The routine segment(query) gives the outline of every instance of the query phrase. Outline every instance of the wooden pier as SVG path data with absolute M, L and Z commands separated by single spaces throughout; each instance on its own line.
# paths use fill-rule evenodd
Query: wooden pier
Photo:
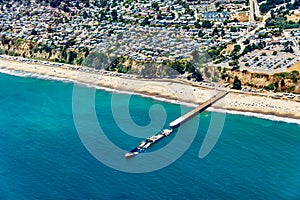
M 169 125 L 171 129 L 165 129 L 160 133 L 151 137 L 147 138 L 146 140 L 141 142 L 138 146 L 129 152 L 125 153 L 125 158 L 128 159 L 133 157 L 141 153 L 142 153 L 152 145 L 165 137 L 169 136 L 174 130 L 174 128 L 176 128 L 199 113 L 200 113 L 206 109 L 214 103 L 224 97 L 229 93 L 227 92 L 223 92 L 216 95 L 214 96 L 210 99 L 194 109 L 170 123 Z
M 219 94 L 214 96 L 210 99 L 197 107 L 189 112 L 173 121 L 169 124 L 170 128 L 176 128 L 180 126 L 182 124 L 196 115 L 202 112 L 209 107 L 214 103 L 226 96 L 229 93 L 227 92 L 223 92 Z

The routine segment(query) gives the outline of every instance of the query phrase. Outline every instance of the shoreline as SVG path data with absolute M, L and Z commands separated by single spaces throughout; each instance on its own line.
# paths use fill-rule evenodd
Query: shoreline
M 91 73 L 68 69 L 54 66 L 50 66 L 32 63 L 28 64 L 22 62 L 0 59 L 0 73 L 10 74 L 16 76 L 26 77 L 76 83 L 87 87 L 91 87 L 111 92 L 130 94 L 137 95 L 147 98 L 151 98 L 160 101 L 194 107 L 216 94 L 216 90 L 203 88 L 182 83 L 178 80 L 167 81 L 169 79 L 163 79 L 158 82 L 153 80 L 132 79 L 109 75 L 112 73 Z M 230 93 L 223 99 L 218 102 L 208 109 L 208 111 L 213 112 L 225 113 L 248 116 L 272 120 L 273 121 L 281 121 L 289 123 L 295 123 L 300 125 L 300 102 L 292 101 L 281 99 L 274 99 L 270 97 L 247 94 L 235 93 Z

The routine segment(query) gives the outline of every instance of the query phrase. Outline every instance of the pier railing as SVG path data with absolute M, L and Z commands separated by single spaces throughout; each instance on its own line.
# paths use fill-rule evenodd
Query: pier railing
M 180 117 L 171 122 L 169 125 L 171 128 L 175 128 L 179 127 L 179 126 L 187 121 L 196 115 L 202 112 L 209 107 L 214 103 L 226 96 L 229 93 L 227 92 L 223 92 L 214 96 L 210 99 L 200 105 L 194 109 L 192 110 Z

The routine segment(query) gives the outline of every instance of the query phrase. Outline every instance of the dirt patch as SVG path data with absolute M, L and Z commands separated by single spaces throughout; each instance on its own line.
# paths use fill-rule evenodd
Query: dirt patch
M 230 20 L 234 20 L 235 18 L 240 22 L 248 22 L 249 20 L 249 13 L 247 12 L 241 12 L 239 13 L 230 15 Z
M 223 50 L 227 53 L 231 53 L 234 49 L 234 45 L 232 44 L 227 45 L 227 48 Z
M 300 61 L 296 63 L 294 64 L 296 65 L 294 65 L 287 70 L 290 71 L 296 70 L 300 72 Z
M 300 14 L 298 11 L 297 13 L 295 12 L 294 14 L 289 16 L 288 14 L 287 17 L 287 21 L 289 21 L 298 22 L 300 19 Z

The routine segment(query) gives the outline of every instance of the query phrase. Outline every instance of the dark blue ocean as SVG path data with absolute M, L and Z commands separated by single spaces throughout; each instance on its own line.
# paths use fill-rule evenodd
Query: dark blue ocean
M 166 167 L 152 172 L 144 173 L 127 173 L 107 166 L 94 157 L 84 145 L 77 131 L 72 110 L 74 84 L 31 78 L 25 78 L 8 75 L 0 74 L 0 199 L 113 199 L 300 199 L 300 127 L 296 124 L 266 120 L 253 117 L 225 114 L 225 124 L 219 139 L 212 151 L 205 157 L 200 159 L 198 155 L 205 136 L 212 123 L 212 115 L 220 114 L 207 112 L 201 114 L 200 119 L 194 119 L 199 127 L 195 138 L 182 156 Z M 114 99 L 114 106 L 121 109 L 118 118 L 126 124 L 126 119 L 122 119 L 123 114 L 122 107 L 128 107 L 132 119 L 137 125 L 144 126 L 150 123 L 149 109 L 155 104 L 163 107 L 166 113 L 166 123 L 162 126 L 167 127 L 169 122 L 180 114 L 180 106 L 151 99 L 137 96 L 132 96 L 127 104 L 128 94 L 117 94 L 101 90 L 97 90 L 94 98 L 96 115 L 101 127 L 112 143 L 125 150 L 131 150 L 143 139 L 126 134 L 116 121 L 112 109 L 112 95 Z M 133 163 L 171 143 L 176 138 L 175 134 L 156 144 L 145 155 L 141 155 L 127 161 Z M 116 162 L 127 162 L 121 154 L 121 158 L 116 155 Z M 80 90 L 88 92 L 94 89 L 81 86 Z M 157 130 L 153 127 L 148 130 L 150 135 L 155 134 Z M 83 94 L 80 98 L 83 102 L 88 101 Z M 108 151 L 102 151 L 99 155 L 109 155 Z M 159 156 L 169 156 L 162 151 Z M 191 132 L 187 131 L 183 133 L 188 137 Z M 160 119 L 159 111 L 154 119 Z M 192 108 L 184 107 L 184 112 Z M 131 128 L 126 126 L 127 132 Z M 141 168 L 146 167 L 141 164 Z

